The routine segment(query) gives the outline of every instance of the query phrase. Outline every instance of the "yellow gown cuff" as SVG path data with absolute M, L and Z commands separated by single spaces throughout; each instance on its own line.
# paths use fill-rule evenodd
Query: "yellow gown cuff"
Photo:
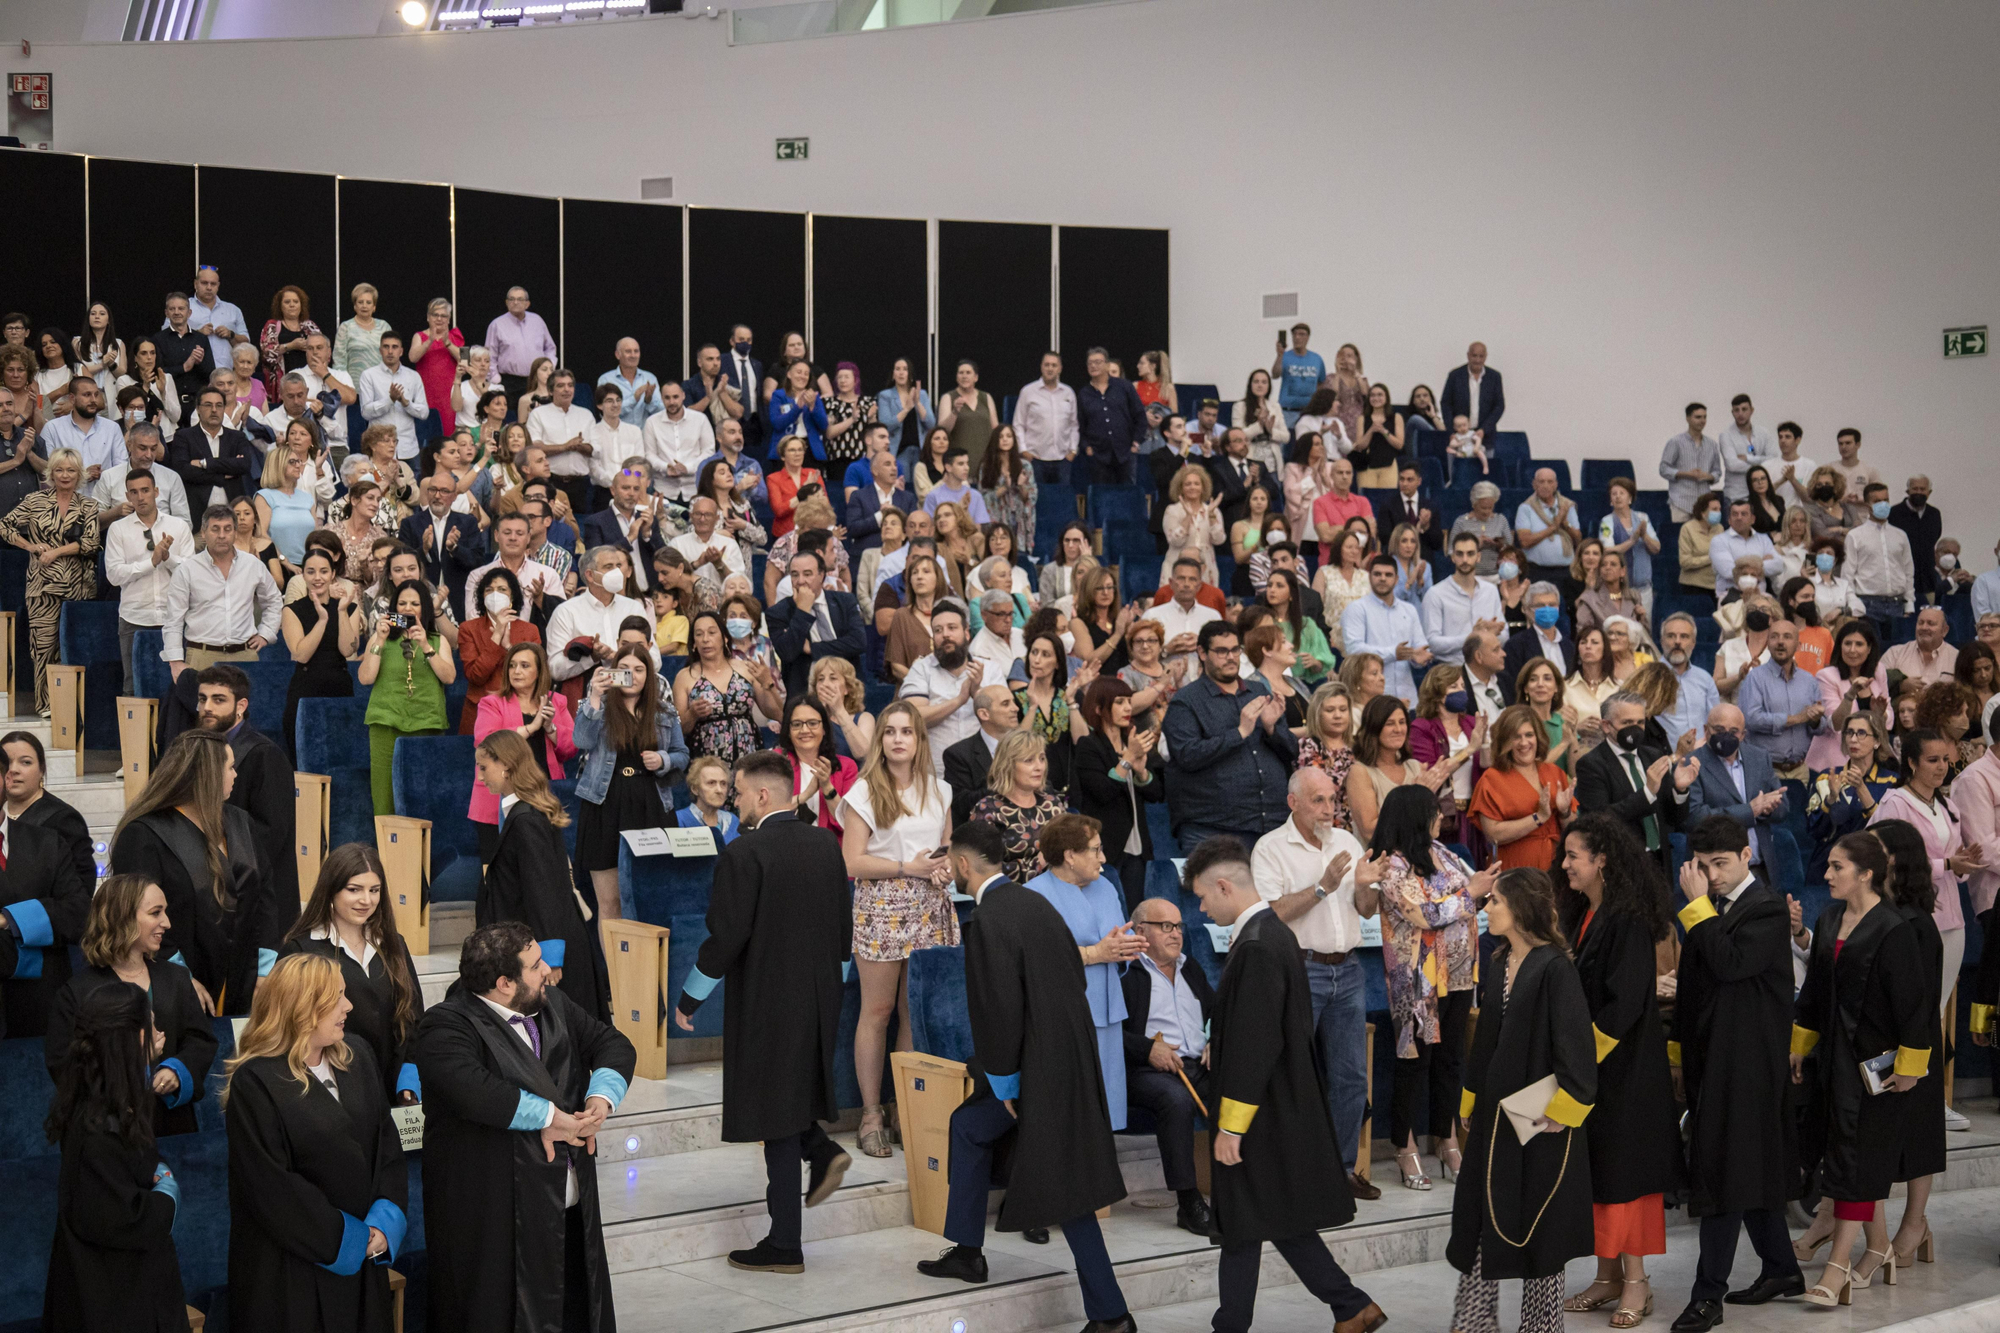
M 1592 1106 L 1578 1103 L 1565 1091 L 1559 1088 L 1549 1102 L 1544 1114 L 1547 1118 L 1571 1128 L 1579 1127 L 1592 1110 Z
M 1476 1102 L 1476 1094 L 1469 1089 L 1462 1089 L 1459 1114 L 1461 1119 L 1470 1119 Z
M 1607 1036 L 1593 1025 L 1592 1030 L 1596 1048 L 1596 1061 L 1601 1064 L 1619 1043 L 1618 1039 Z
M 1259 1107 L 1224 1098 L 1220 1101 L 1217 1128 L 1224 1132 L 1240 1135 L 1247 1131 Z
M 1704 895 L 1688 903 L 1677 915 L 1683 928 L 1690 931 L 1698 924 L 1719 915 L 1709 898 Z
M 1795 1024 L 1792 1030 L 1790 1049 L 1790 1054 L 1802 1057 L 1811 1053 L 1820 1040 L 1820 1034 Z
M 1682 1066 L 1682 1053 L 1681 1044 L 1676 1041 L 1670 1041 L 1666 1044 L 1670 1066 L 1678 1068 Z
M 1910 1077 L 1920 1077 L 1927 1074 L 1931 1051 L 1927 1048 L 1922 1049 L 1898 1047 L 1893 1068 L 1893 1074 Z
M 1970 1031 L 1977 1034 L 1990 1033 L 1994 1028 L 1995 1006 L 1978 1004 L 1973 1004 L 1970 1008 Z

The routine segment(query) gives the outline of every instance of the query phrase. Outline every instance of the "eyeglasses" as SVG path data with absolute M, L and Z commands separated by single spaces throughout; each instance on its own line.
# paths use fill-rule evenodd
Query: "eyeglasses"
M 1135 926 L 1157 929 L 1167 933 L 1184 933 L 1184 924 L 1179 922 L 1134 921 Z
M 791 729 L 795 732 L 807 730 L 824 730 L 824 725 L 823 721 L 800 718 L 795 718 L 791 725 Z

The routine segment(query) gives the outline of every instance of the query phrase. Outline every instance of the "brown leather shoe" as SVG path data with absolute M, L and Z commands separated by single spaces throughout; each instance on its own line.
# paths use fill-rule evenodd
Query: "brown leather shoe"
M 1372 1301 L 1363 1311 L 1348 1319 L 1337 1321 L 1334 1326 L 1334 1333 L 1372 1333 L 1388 1322 L 1388 1316 Z
M 1381 1198 L 1382 1190 L 1356 1172 L 1349 1172 L 1348 1182 L 1352 1196 L 1359 1200 L 1377 1200 Z

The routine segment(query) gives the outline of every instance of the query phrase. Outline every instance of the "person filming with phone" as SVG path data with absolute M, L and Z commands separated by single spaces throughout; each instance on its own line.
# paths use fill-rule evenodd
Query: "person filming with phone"
M 371 790 L 376 814 L 394 813 L 392 765 L 396 741 L 403 736 L 441 735 L 446 727 L 445 688 L 456 679 L 456 663 L 437 630 L 433 598 L 426 585 L 414 577 L 394 585 L 388 613 L 379 617 L 362 653 L 357 677 L 361 686 L 372 688 L 365 719 L 369 732 Z

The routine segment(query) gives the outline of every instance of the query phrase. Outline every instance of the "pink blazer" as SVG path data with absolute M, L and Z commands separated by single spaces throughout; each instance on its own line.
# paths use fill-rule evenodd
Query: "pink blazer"
M 563 762 L 574 758 L 578 752 L 572 740 L 573 720 L 566 698 L 558 691 L 553 691 L 554 710 L 550 724 L 543 732 L 550 779 L 564 778 Z M 512 729 L 521 725 L 518 707 L 511 694 L 490 694 L 480 699 L 473 734 L 477 743 L 500 729 Z M 491 793 L 477 779 L 475 770 L 468 812 L 470 821 L 490 825 L 498 823 L 499 798 Z
M 1926 846 L 1937 896 L 1933 921 L 1939 931 L 1964 928 L 1964 921 L 1959 900 L 1958 878 L 1946 862 L 1964 845 L 1964 830 L 1955 808 L 1947 797 L 1937 802 L 1946 813 L 1947 836 L 1940 840 L 1930 817 L 1915 798 L 1901 788 L 1892 788 L 1882 796 L 1870 821 L 1870 825 L 1889 819 L 1901 819 L 1912 825 L 1922 837 Z
M 839 804 L 839 798 L 845 796 L 858 776 L 858 766 L 853 759 L 829 752 L 825 755 L 831 762 L 830 782 L 837 794 L 832 805 L 823 800 L 819 803 L 816 822 L 817 826 L 832 831 L 838 838 L 842 833 L 842 826 L 834 814 L 834 807 Z M 795 794 L 803 794 L 803 785 L 800 780 L 800 765 L 794 756 L 780 748 L 779 753 L 784 754 L 793 769 Z

